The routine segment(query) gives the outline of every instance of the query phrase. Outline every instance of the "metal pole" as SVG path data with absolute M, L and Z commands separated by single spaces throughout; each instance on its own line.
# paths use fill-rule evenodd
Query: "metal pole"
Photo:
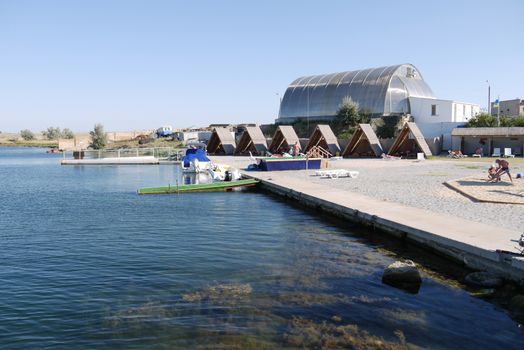
M 275 93 L 276 95 L 279 99 L 279 104 L 277 114 L 277 119 L 280 119 L 280 111 L 282 100 L 282 96 L 281 98 L 279 93 Z
M 488 80 L 486 80 L 486 82 L 488 85 L 488 114 L 491 115 L 491 108 L 490 91 L 490 85 Z
M 497 111 L 497 126 L 500 127 L 500 96 L 498 96 L 497 99 L 497 106 L 498 104 Z

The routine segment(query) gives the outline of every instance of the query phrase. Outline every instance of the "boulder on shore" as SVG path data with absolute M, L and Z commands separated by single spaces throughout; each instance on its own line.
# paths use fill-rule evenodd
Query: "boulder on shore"
M 384 271 L 382 278 L 382 282 L 389 285 L 399 288 L 407 290 L 408 292 L 417 293 L 420 287 L 422 280 L 421 275 L 419 271 L 414 262 L 410 260 L 404 261 L 397 261 L 389 265 Z
M 503 279 L 492 273 L 484 271 L 475 272 L 468 274 L 465 278 L 465 283 L 472 286 L 476 287 L 485 288 L 497 288 L 503 285 Z

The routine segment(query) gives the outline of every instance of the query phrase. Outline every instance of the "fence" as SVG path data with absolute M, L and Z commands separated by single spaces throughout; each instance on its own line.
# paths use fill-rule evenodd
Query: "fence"
M 96 159 L 111 158 L 134 157 L 152 156 L 158 159 L 180 161 L 185 154 L 186 149 L 166 147 L 160 147 L 156 148 L 126 148 L 111 150 L 112 149 L 96 150 L 68 151 L 64 151 L 63 154 L 64 159 Z

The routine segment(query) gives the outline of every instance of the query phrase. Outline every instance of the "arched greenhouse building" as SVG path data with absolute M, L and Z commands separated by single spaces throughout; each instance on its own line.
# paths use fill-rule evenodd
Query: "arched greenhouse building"
M 392 115 L 411 114 L 410 98 L 436 99 L 433 92 L 423 79 L 421 74 L 411 63 L 398 65 L 329 74 L 301 77 L 292 82 L 287 89 L 281 103 L 280 108 L 278 123 L 290 122 L 298 118 L 307 118 L 314 120 L 332 119 L 335 115 L 345 97 L 350 97 L 359 104 L 360 110 L 368 113 L 375 117 Z

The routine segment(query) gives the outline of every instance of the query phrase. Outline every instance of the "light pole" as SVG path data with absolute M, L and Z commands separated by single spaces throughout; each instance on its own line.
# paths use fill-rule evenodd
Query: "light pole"
M 490 92 L 490 84 L 488 80 L 486 80 L 486 82 L 488 85 L 488 114 L 491 115 L 491 109 Z
M 279 98 L 279 102 L 277 115 L 277 119 L 281 118 L 280 117 L 280 113 L 282 101 L 282 98 L 279 93 L 275 93 L 275 95 Z

